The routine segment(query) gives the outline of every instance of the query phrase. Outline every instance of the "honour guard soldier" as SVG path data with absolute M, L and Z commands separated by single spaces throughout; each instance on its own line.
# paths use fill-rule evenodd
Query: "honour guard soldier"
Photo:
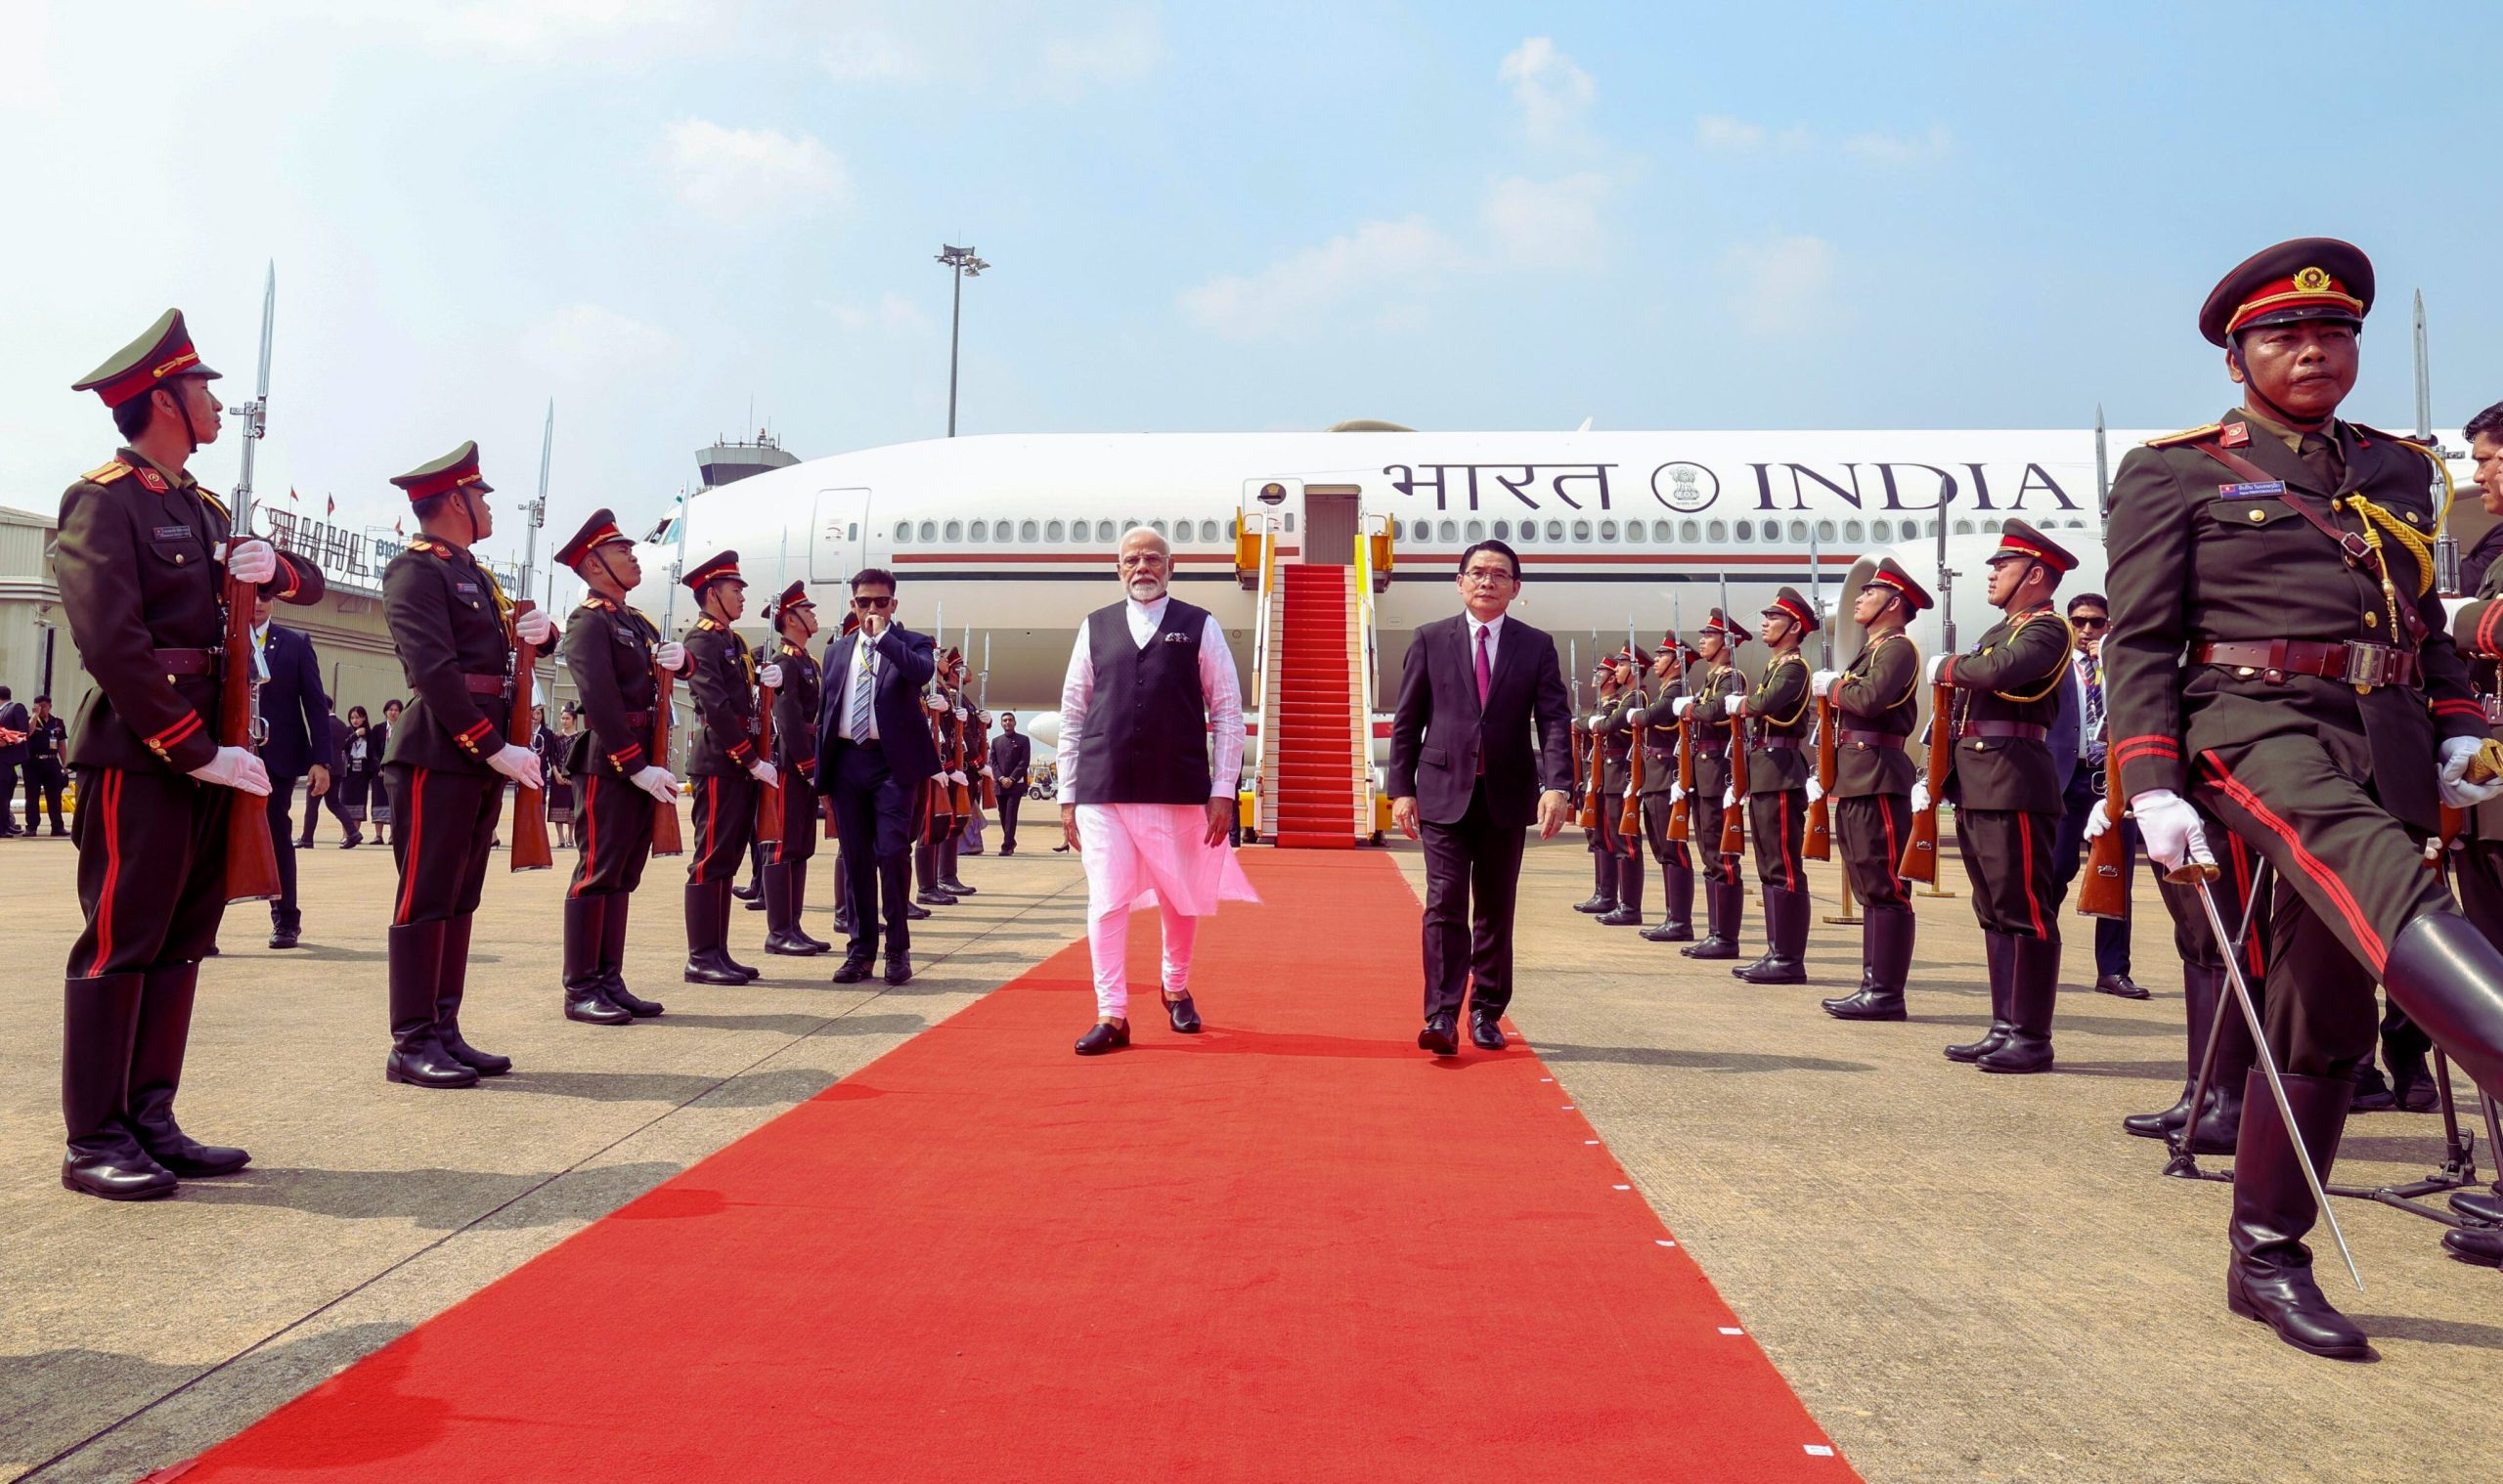
M 2297 1150 L 2327 1179 L 2353 1091 L 2352 1073 L 2373 1049 L 2374 981 L 2484 1089 L 2503 1088 L 2503 954 L 2460 913 L 2424 852 L 2442 805 L 2471 808 L 2498 792 L 2469 773 L 2486 750 L 2488 722 L 2441 615 L 2429 541 L 2444 519 L 2431 493 L 2440 465 L 2425 449 L 2335 415 L 2358 372 L 2360 328 L 2373 297 L 2373 270 L 2361 250 L 2334 239 L 2301 239 L 2261 251 L 2225 276 L 2199 314 L 2245 400 L 2217 422 L 2131 451 L 2115 477 L 2108 541 L 2115 628 L 2105 646 L 2114 743 L 2130 807 L 2152 856 L 2170 872 L 2213 861 L 2197 812 L 2206 809 L 2269 859 L 2277 874 L 2264 1048 L 2282 1070 L 2292 1128 L 2263 1081 L 2247 1082 L 2236 1155 L 2227 1304 L 2312 1354 L 2361 1359 L 2370 1341 L 2320 1293 L 2303 1238 L 2318 1215 Z
M 1591 726 L 1603 750 L 1603 792 L 1598 812 L 1600 848 L 1611 866 L 1613 909 L 1597 919 L 1603 926 L 1640 926 L 1643 922 L 1644 872 L 1643 842 L 1622 829 L 1624 802 L 1632 790 L 1632 760 L 1647 699 L 1639 686 L 1651 657 L 1630 644 L 1606 663 L 1611 691 Z
M 200 959 L 211 951 L 226 902 L 226 841 L 237 791 L 266 797 L 270 780 L 250 749 L 218 744 L 227 580 L 271 585 L 288 602 L 311 602 L 322 592 L 319 571 L 252 538 L 233 539 L 227 508 L 186 471 L 189 457 L 219 434 L 221 404 L 205 383 L 220 375 L 199 360 L 178 311 L 173 311 L 73 387 L 99 393 L 127 443 L 113 458 L 67 487 L 60 506 L 54 569 L 74 644 L 96 686 L 83 701 L 67 753 L 76 783 L 77 888 L 85 922 L 66 962 L 62 1096 L 67 1141 L 61 1180 L 68 1191 L 121 1200 L 163 1197 L 182 1179 L 231 1175 L 249 1162 L 244 1150 L 198 1143 L 179 1127 L 172 1109 L 183 1069 Z
M 2019 518 L 2002 524 L 1999 546 L 1989 559 L 1988 599 L 2005 615 L 1967 653 L 1932 659 L 1932 679 L 1956 691 L 1948 791 L 1954 805 L 1957 845 L 1973 889 L 1974 909 L 1983 929 L 1994 1011 L 1991 1028 L 1980 1041 L 1947 1048 L 1948 1058 L 2003 1073 L 2040 1073 L 2052 1068 L 2051 1026 L 2059 980 L 2059 896 L 2051 847 L 2063 807 L 2065 775 L 2047 741 L 2068 677 L 2074 634 L 2051 601 L 2060 577 L 2076 565 L 2073 555 Z M 1926 780 L 1913 789 L 1913 811 L 1927 807 Z
M 793 582 L 766 610 L 777 637 L 773 663 L 781 671 L 781 683 L 773 690 L 774 763 L 780 778 L 781 839 L 771 844 L 764 877 L 768 928 L 768 953 L 809 955 L 827 952 L 831 945 L 807 935 L 803 925 L 810 860 L 815 852 L 818 833 L 819 796 L 814 785 L 816 720 L 821 702 L 821 677 L 807 644 L 820 626 L 803 582 Z
M 1739 955 L 1737 938 L 1743 918 L 1743 888 L 1738 876 L 1738 857 L 1719 851 L 1726 797 L 1732 784 L 1728 749 L 1732 730 L 1724 722 L 1729 699 L 1746 694 L 1746 680 L 1735 665 L 1735 648 L 1750 636 L 1743 627 L 1715 607 L 1698 633 L 1697 650 L 1705 665 L 1703 675 L 1671 707 L 1676 718 L 1687 719 L 1691 712 L 1696 786 L 1691 805 L 1691 835 L 1703 861 L 1707 925 L 1706 938 L 1680 950 L 1683 955 L 1698 959 L 1734 959 Z
M 664 1006 L 631 993 L 622 975 L 631 903 L 651 851 L 656 807 L 675 808 L 680 783 L 649 751 L 658 702 L 658 671 L 681 672 L 686 662 L 683 645 L 663 639 L 651 619 L 628 605 L 627 595 L 642 579 L 634 545 L 605 508 L 596 510 L 555 555 L 583 579 L 590 593 L 569 618 L 559 651 L 576 687 L 585 727 L 572 742 L 577 762 L 568 769 L 578 781 L 578 855 L 564 907 L 563 1001 L 566 1018 L 591 1024 L 619 1025 L 663 1013 Z
M 1813 760 L 1808 750 L 1813 725 L 1811 673 L 1798 647 L 1820 624 L 1812 603 L 1786 586 L 1763 612 L 1762 635 L 1774 653 L 1753 694 L 1725 701 L 1729 716 L 1742 719 L 1748 741 L 1749 799 L 1743 801 L 1753 838 L 1768 937 L 1768 951 L 1753 963 L 1731 971 L 1751 983 L 1804 983 L 1804 956 L 1811 903 L 1806 885 L 1802 852 Z
M 1574 904 L 1574 911 L 1603 916 L 1616 910 L 1616 854 L 1605 848 L 1603 832 L 1596 821 L 1604 808 L 1604 803 L 1592 795 L 1603 792 L 1604 762 L 1600 722 L 1614 705 L 1617 685 L 1615 668 L 1609 657 L 1597 655 L 1589 677 L 1594 688 L 1593 711 L 1575 716 L 1572 724 L 1585 749 L 1574 781 L 1573 803 L 1576 809 L 1588 807 L 1595 822 L 1582 831 L 1594 865 L 1595 892 L 1589 898 Z M 1603 780 L 1594 786 L 1594 766 Z
M 1904 992 L 1915 938 L 1915 917 L 1899 865 L 1911 823 L 1910 796 L 1916 772 L 1907 744 L 1915 727 L 1922 669 L 1915 644 L 1905 631 L 1910 619 L 1935 601 L 1892 557 L 1884 557 L 1856 599 L 1853 617 L 1866 633 L 1866 643 L 1844 671 L 1811 677 L 1818 697 L 1833 702 L 1836 766 L 1831 807 L 1849 886 L 1863 906 L 1864 971 L 1861 985 L 1852 995 L 1822 1001 L 1826 1013 L 1845 1020 L 1903 1021 L 1907 1016 Z
M 695 844 L 684 899 L 688 955 L 683 979 L 695 983 L 741 984 L 758 978 L 758 971 L 730 959 L 726 946 L 732 879 L 753 836 L 759 789 L 778 781 L 778 769 L 756 749 L 760 726 L 756 685 L 777 686 L 783 676 L 778 664 L 756 667 L 745 640 L 729 627 L 743 613 L 746 585 L 739 573 L 737 552 L 725 550 L 688 572 L 682 582 L 696 594 L 701 614 L 685 639 L 690 688 L 696 704 L 697 723 L 689 748 Z
M 392 1050 L 385 1061 L 387 1080 L 424 1087 L 464 1087 L 510 1069 L 510 1059 L 469 1046 L 459 1027 L 472 929 L 507 781 L 535 790 L 544 780 L 535 751 L 506 738 L 515 640 L 546 647 L 556 635 L 552 620 L 537 609 L 514 619 L 511 602 L 472 549 L 495 527 L 474 441 L 390 481 L 406 494 L 422 531 L 383 573 L 384 617 L 414 698 L 391 732 L 382 774 L 398 827 L 392 844 L 401 878 L 386 942 Z
M 1655 682 L 1651 700 L 1637 718 L 1638 744 L 1644 749 L 1645 770 L 1640 794 L 1644 834 L 1661 872 L 1664 890 L 1663 921 L 1643 930 L 1641 937 L 1653 941 L 1691 941 L 1694 877 L 1687 842 L 1670 838 L 1668 829 L 1676 805 L 1684 799 L 1679 783 L 1679 727 L 1674 703 L 1686 694 L 1686 674 L 1695 652 L 1677 633 L 1665 633 L 1651 671 Z

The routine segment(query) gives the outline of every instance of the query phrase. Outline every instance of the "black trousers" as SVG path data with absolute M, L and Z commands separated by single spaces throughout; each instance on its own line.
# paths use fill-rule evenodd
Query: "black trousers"
M 633 892 L 638 887 L 651 851 L 657 800 L 623 777 L 591 772 L 579 780 L 575 824 L 579 846 L 569 897 Z
M 361 826 L 345 812 L 339 773 L 333 770 L 331 786 L 319 798 L 308 797 L 305 821 L 299 843 L 307 848 L 312 845 L 321 815 L 326 810 L 338 820 L 344 833 L 351 835 L 357 834 Z
M 274 929 L 290 931 L 300 925 L 297 887 L 296 840 L 291 819 L 291 807 L 300 779 L 272 777 L 266 811 L 280 885 L 280 895 L 269 903 Z M 308 804 L 308 834 L 312 819 L 318 817 L 318 800 Z
M 1800 892 L 1806 889 L 1803 851 L 1807 804 L 1804 788 L 1754 793 L 1744 802 L 1753 842 L 1757 877 L 1761 886 Z
M 63 766 L 57 760 L 46 759 L 27 763 L 24 772 L 24 827 L 30 834 L 37 827 L 39 800 L 47 804 L 52 831 L 56 834 L 65 833 L 63 796 L 66 779 Z M 5 812 L 8 795 L 0 790 L 0 812 Z
M 1955 812 L 1955 836 L 1973 893 L 1973 908 L 1984 931 L 2060 942 L 2060 895 L 2052 872 L 2052 849 L 2057 829 L 2057 816 L 2015 810 L 1995 810 L 1958 807 Z
M 2064 795 L 2064 809 L 2054 846 L 2054 879 L 2063 898 L 2080 871 L 2087 846 L 2084 830 L 2097 797 L 2092 782 L 2101 772 L 2082 761 Z M 2127 920 L 2097 918 L 2094 929 L 2095 965 L 2099 976 L 2128 975 L 2131 969 L 2130 924 Z M 2131 890 L 2137 858 L 2142 851 L 2135 822 L 2125 819 L 2121 823 L 2126 842 L 2122 865 L 2124 890 Z
M 1004 788 L 997 791 L 997 814 L 1001 832 L 1002 851 L 1011 851 L 1015 848 L 1019 811 L 1028 791 L 1023 788 Z
M 819 796 L 813 784 L 799 776 L 795 768 L 781 771 L 779 782 L 782 802 L 781 818 L 781 839 L 772 845 L 768 857 L 774 864 L 805 863 L 816 853 L 819 825 Z
M 397 826 L 392 845 L 401 879 L 391 921 L 394 926 L 465 917 L 475 912 L 479 904 L 506 781 L 501 775 L 448 771 L 393 763 L 382 770 Z
M 693 798 L 688 882 L 693 885 L 734 880 L 753 841 L 759 784 L 750 775 L 742 772 L 727 774 L 708 774 L 691 779 Z
M 77 889 L 86 923 L 68 957 L 68 978 L 137 973 L 200 960 L 214 944 L 226 903 L 225 853 L 233 791 L 167 772 L 79 766 L 73 837 L 78 854 Z
M 1904 842 L 1908 838 L 1912 814 L 1908 794 L 1873 794 L 1831 799 L 1833 825 L 1840 846 L 1847 878 L 1857 899 L 1869 908 L 1910 910 L 1908 885 L 1898 873 Z
M 1458 1015 L 1473 984 L 1473 1014 L 1499 1017 L 1508 1009 L 1512 993 L 1514 930 L 1518 873 L 1527 836 L 1523 828 L 1498 826 L 1492 821 L 1481 779 L 1462 819 L 1450 824 L 1421 823 L 1427 878 L 1423 926 L 1426 1017 Z
M 906 908 L 906 880 L 919 788 L 895 777 L 878 747 L 836 739 L 831 750 L 833 776 L 826 780 L 837 820 L 841 862 L 849 889 L 855 926 L 847 945 L 851 956 L 877 957 L 882 943 L 889 954 L 906 953 L 911 942 Z
M 1723 791 L 1729 786 L 1730 776 L 1726 755 L 1696 750 L 1696 787 L 1690 799 L 1691 839 L 1707 881 L 1725 887 L 1739 884 L 1739 856 L 1721 853 L 1719 846 L 1724 824 Z

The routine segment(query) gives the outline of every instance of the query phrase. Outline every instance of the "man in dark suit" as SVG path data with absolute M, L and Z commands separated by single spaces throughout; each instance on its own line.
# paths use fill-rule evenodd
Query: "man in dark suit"
M 336 761 L 330 726 L 329 703 L 323 687 L 313 643 L 305 633 L 270 623 L 274 595 L 266 585 L 254 604 L 255 640 L 264 673 L 257 703 L 267 733 L 261 756 L 273 785 L 267 801 L 267 815 L 279 870 L 281 895 L 271 902 L 271 949 L 297 947 L 301 916 L 297 899 L 296 838 L 290 816 L 297 781 L 309 779 L 308 817 L 318 810 L 320 799 L 329 792 Z
M 817 733 L 816 777 L 833 805 L 855 917 L 845 960 L 832 977 L 838 983 L 866 980 L 883 941 L 886 951 L 885 982 L 899 986 L 911 979 L 905 890 L 906 866 L 924 787 L 942 769 L 921 692 L 935 673 L 934 640 L 895 625 L 896 578 L 882 569 L 864 568 L 851 579 L 852 604 L 861 627 L 829 647 L 822 667 L 823 698 Z
M 0 803 L 15 799 L 18 771 L 29 763 L 31 721 L 25 706 L 14 700 L 9 687 L 0 684 Z M 5 806 L 0 804 L 0 839 L 22 833 L 9 818 Z
M 1019 812 L 1031 782 L 1031 740 L 1017 730 L 1015 714 L 1003 713 L 1000 719 L 1001 732 L 989 745 L 988 761 L 994 779 L 1002 836 L 1001 856 L 1014 854 Z
M 306 816 L 295 847 L 301 851 L 313 848 L 317 824 L 325 807 L 338 820 L 346 838 L 342 848 L 350 848 L 361 841 L 362 827 L 346 814 L 342 806 L 342 789 L 334 786 L 308 797 Z M 339 764 L 344 764 L 350 733 L 347 723 L 336 715 L 335 698 L 329 700 L 329 711 L 327 720 L 332 759 Z
M 1519 558 L 1501 541 L 1485 541 L 1464 551 L 1456 584 L 1466 613 L 1421 626 L 1408 653 L 1393 720 L 1386 782 L 1396 823 L 1411 839 L 1423 837 L 1428 869 L 1424 924 L 1426 1024 L 1418 1046 L 1438 1056 L 1456 1055 L 1458 1015 L 1472 979 L 1471 1040 L 1482 1049 L 1501 1050 L 1506 1042 L 1500 1026 L 1512 989 L 1513 922 L 1524 829 L 1534 821 L 1548 840 L 1563 825 L 1571 774 L 1569 703 L 1555 643 L 1549 634 L 1505 615 L 1520 587 Z

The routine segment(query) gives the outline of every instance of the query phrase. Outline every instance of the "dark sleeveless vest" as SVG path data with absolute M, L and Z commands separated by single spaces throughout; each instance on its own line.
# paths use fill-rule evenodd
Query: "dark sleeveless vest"
M 1124 600 L 1091 614 L 1086 632 L 1095 680 L 1079 752 L 1076 800 L 1090 804 L 1145 803 L 1174 805 L 1206 805 L 1211 786 L 1206 705 L 1199 673 L 1202 640 L 1209 618 L 1207 611 L 1169 596 L 1161 626 L 1142 649 L 1132 638 Z

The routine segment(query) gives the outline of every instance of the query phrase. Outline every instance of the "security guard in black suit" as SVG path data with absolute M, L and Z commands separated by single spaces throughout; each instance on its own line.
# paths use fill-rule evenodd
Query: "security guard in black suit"
M 510 1069 L 511 1060 L 468 1045 L 459 1026 L 472 930 L 507 781 L 539 789 L 543 773 L 535 751 L 506 737 L 516 639 L 545 648 L 556 636 L 553 621 L 539 609 L 518 617 L 494 575 L 476 560 L 472 548 L 495 528 L 474 441 L 390 481 L 407 495 L 423 533 L 386 566 L 382 582 L 386 624 L 414 697 L 390 736 L 382 773 L 396 821 L 393 849 L 401 877 L 387 938 L 392 1047 L 384 1068 L 389 1081 L 433 1088 L 464 1087 Z
M 1738 937 L 1743 917 L 1743 888 L 1738 875 L 1738 857 L 1720 852 L 1725 796 L 1732 782 L 1728 752 L 1732 728 L 1727 722 L 1727 699 L 1746 694 L 1746 679 L 1735 664 L 1736 647 L 1746 641 L 1750 633 L 1716 607 L 1698 632 L 1697 650 L 1705 666 L 1699 678 L 1691 678 L 1688 694 L 1672 704 L 1673 715 L 1692 724 L 1696 786 L 1690 809 L 1691 837 L 1703 865 L 1707 927 L 1706 938 L 1680 950 L 1684 956 L 1699 959 L 1735 959 L 1739 955 Z
M 1811 903 L 1805 880 L 1803 850 L 1814 718 L 1811 674 L 1798 646 L 1820 624 L 1812 604 L 1792 588 L 1783 587 L 1763 613 L 1762 635 L 1774 653 L 1755 689 L 1730 714 L 1742 720 L 1748 744 L 1749 797 L 1746 801 L 1768 935 L 1768 949 L 1758 960 L 1731 972 L 1748 982 L 1774 984 L 1805 982 L 1804 953 Z
M 243 1149 L 199 1144 L 173 1117 L 202 957 L 212 949 L 227 899 L 225 853 L 236 790 L 266 797 L 271 783 L 251 750 L 218 744 L 227 582 L 276 582 L 283 600 L 308 603 L 321 593 L 320 573 L 252 538 L 232 542 L 228 509 L 186 471 L 188 458 L 218 435 L 221 407 L 178 311 L 171 312 L 73 387 L 99 393 L 128 444 L 111 459 L 70 485 L 61 500 L 53 565 L 74 646 L 96 685 L 83 702 L 67 754 L 76 781 L 77 889 L 85 922 L 66 966 L 62 1096 L 67 1146 L 60 1176 L 69 1191 L 120 1200 L 163 1197 L 182 1179 L 235 1174 L 249 1161 Z
M 780 778 L 781 839 L 770 845 L 763 878 L 768 929 L 766 947 L 770 954 L 810 955 L 826 952 L 832 945 L 807 935 L 803 923 L 810 861 L 815 853 L 818 835 L 819 796 L 814 785 L 817 718 L 823 693 L 819 667 L 807 645 L 819 627 L 814 606 L 807 597 L 805 582 L 792 582 L 765 611 L 778 637 L 772 652 L 782 682 L 772 690 L 774 763 Z
M 1912 617 L 1935 604 L 1931 595 L 1891 557 L 1883 557 L 1856 599 L 1854 618 L 1866 634 L 1864 646 L 1842 673 L 1822 672 L 1811 677 L 1817 695 L 1832 702 L 1836 764 L 1831 808 L 1847 879 L 1863 910 L 1864 976 L 1856 993 L 1821 1002 L 1826 1013 L 1844 1020 L 1900 1021 L 1907 1019 L 1904 991 L 1914 945 L 1916 920 L 1899 865 L 1911 824 L 1910 794 L 1917 773 L 1907 745 L 1916 725 L 1922 668 L 1915 643 L 1905 631 Z
M 1643 930 L 1641 937 L 1653 941 L 1691 941 L 1693 937 L 1691 922 L 1695 879 L 1687 841 L 1670 839 L 1669 827 L 1676 806 L 1685 798 L 1679 791 L 1679 744 L 1681 729 L 1675 703 L 1687 694 L 1686 676 L 1695 651 L 1673 632 L 1664 634 L 1651 669 L 1651 699 L 1635 719 L 1637 740 L 1646 760 L 1640 799 L 1645 838 L 1661 872 L 1664 890 L 1663 921 Z
M 1603 796 L 1600 802 L 1600 846 L 1611 867 L 1614 907 L 1597 919 L 1603 926 L 1638 926 L 1644 922 L 1644 842 L 1622 829 L 1624 803 L 1633 790 L 1632 762 L 1639 728 L 1649 703 L 1640 685 L 1650 656 L 1631 644 L 1606 662 L 1611 688 L 1601 711 L 1590 722 L 1603 751 Z
M 574 681 L 585 724 L 570 742 L 575 757 L 567 771 L 579 781 L 577 862 L 564 905 L 563 1012 L 571 1021 L 613 1026 L 662 1014 L 665 1006 L 629 991 L 622 974 L 632 900 L 651 852 L 656 808 L 675 808 L 680 783 L 647 750 L 654 735 L 659 672 L 680 673 L 686 663 L 683 645 L 662 639 L 655 624 L 626 601 L 642 575 L 633 541 L 618 529 L 611 511 L 602 507 L 557 551 L 556 559 L 582 577 L 590 590 L 567 623 L 559 653 Z
M 683 978 L 694 983 L 740 984 L 757 979 L 758 971 L 730 958 L 726 946 L 733 876 L 753 838 L 760 788 L 778 782 L 778 769 L 757 752 L 760 719 L 757 684 L 773 685 L 782 677 L 778 667 L 768 663 L 761 674 L 744 639 L 730 627 L 743 612 L 745 588 L 736 551 L 724 551 L 688 572 L 682 582 L 696 594 L 701 613 L 684 641 L 698 721 L 688 747 L 694 843 L 684 899 L 688 955 Z

